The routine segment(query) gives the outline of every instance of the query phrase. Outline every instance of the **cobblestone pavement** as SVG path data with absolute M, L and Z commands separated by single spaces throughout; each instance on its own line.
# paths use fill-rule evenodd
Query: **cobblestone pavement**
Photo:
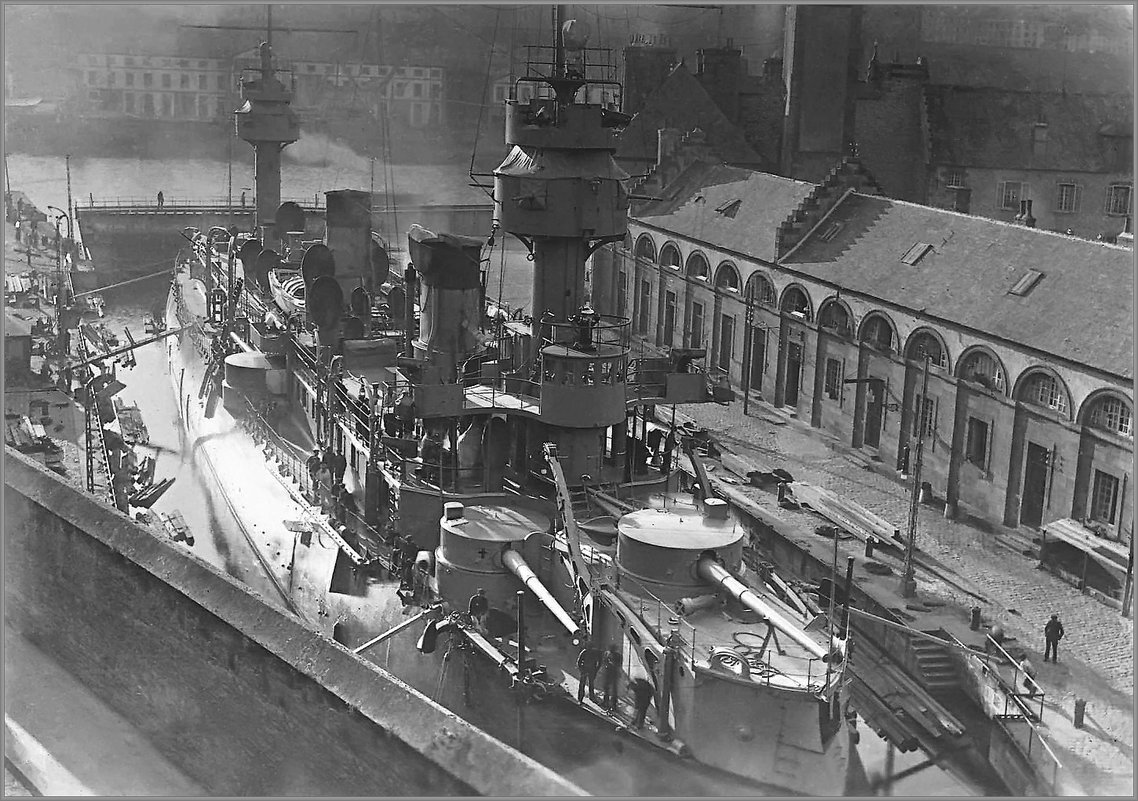
M 1063 717 L 1051 731 L 1062 747 L 1061 758 L 1091 794 L 1101 794 L 1109 789 L 1129 796 L 1132 787 L 1134 726 L 1133 621 L 1038 568 L 1036 560 L 1019 552 L 1021 536 L 995 525 L 985 530 L 969 523 L 945 519 L 936 509 L 921 506 L 917 531 L 917 547 L 953 579 L 951 584 L 918 574 L 920 596 L 934 596 L 965 611 L 975 604 L 981 606 L 985 621 L 1000 625 L 1024 649 L 1037 669 L 1052 713 Z M 814 484 L 855 502 L 906 530 L 911 488 L 871 469 L 866 458 L 829 436 L 760 402 L 751 403 L 750 416 L 744 417 L 740 400 L 726 406 L 711 404 L 679 406 L 678 411 L 710 430 L 724 447 L 742 457 L 785 469 L 797 480 Z M 1042 662 L 1042 627 L 1052 613 L 1059 613 L 1066 631 L 1059 664 Z M 1087 700 L 1088 725 L 1079 731 L 1069 724 L 1076 697 Z M 773 516 L 787 516 L 767 497 L 757 496 Z M 987 598 L 989 604 L 978 603 L 952 584 L 963 586 Z

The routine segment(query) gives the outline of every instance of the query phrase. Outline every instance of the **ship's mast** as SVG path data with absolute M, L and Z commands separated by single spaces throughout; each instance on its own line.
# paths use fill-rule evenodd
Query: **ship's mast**
M 265 237 L 272 236 L 276 213 L 281 201 L 281 150 L 299 138 L 299 124 L 296 114 L 291 108 L 292 92 L 278 78 L 273 68 L 271 43 L 272 31 L 270 5 L 266 41 L 260 45 L 260 67 L 256 77 L 241 76 L 241 94 L 244 104 L 236 113 L 238 135 L 254 147 L 255 159 L 256 225 Z
M 556 25 L 554 47 L 532 48 L 526 75 L 520 81 L 552 88 L 554 97 L 507 101 L 506 142 L 513 150 L 495 172 L 495 198 L 500 226 L 530 247 L 534 258 L 532 308 L 535 321 L 533 345 L 540 345 L 543 318 L 567 323 L 585 302 L 585 261 L 599 243 L 621 240 L 627 231 L 627 193 L 622 181 L 628 177 L 612 160 L 616 150 L 616 128 L 627 119 L 597 103 L 576 102 L 577 95 L 583 87 L 617 83 L 588 73 L 591 66 L 598 70 L 605 65 L 589 65 L 583 36 L 565 24 L 565 6 L 556 6 L 553 17 Z

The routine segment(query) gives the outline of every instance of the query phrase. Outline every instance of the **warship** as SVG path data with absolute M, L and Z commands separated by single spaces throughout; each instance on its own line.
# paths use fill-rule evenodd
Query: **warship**
M 612 160 L 621 130 L 630 120 L 615 104 L 620 91 L 607 51 L 589 48 L 580 27 L 556 8 L 553 45 L 530 47 L 526 71 L 506 105 L 506 157 L 493 172 L 494 228 L 478 237 L 410 227 L 404 252 L 371 227 L 370 192 L 328 191 L 323 236 L 314 240 L 303 209 L 280 201 L 280 152 L 299 136 L 287 75 L 275 69 L 270 44 L 261 44 L 260 69 L 242 79 L 237 134 L 256 149 L 255 231 L 188 229 L 166 303 L 167 351 L 187 446 L 229 506 L 276 592 L 265 598 L 494 735 L 602 794 L 843 794 L 857 779 L 856 737 L 842 712 L 849 630 L 831 605 L 828 614 L 750 554 L 748 530 L 709 489 L 694 433 L 657 424 L 654 406 L 731 400 L 699 367 L 704 351 L 676 348 L 664 359 L 636 354 L 629 319 L 598 314 L 589 306 L 585 264 L 597 247 L 626 238 L 630 179 Z M 486 294 L 487 256 L 506 233 L 524 243 L 533 260 L 532 314 L 503 314 Z

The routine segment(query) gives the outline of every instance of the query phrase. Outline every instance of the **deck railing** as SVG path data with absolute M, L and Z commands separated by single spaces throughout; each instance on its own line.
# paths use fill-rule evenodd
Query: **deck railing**
M 169 212 L 191 210 L 208 210 L 215 209 L 254 212 L 256 207 L 253 197 L 248 195 L 245 205 L 241 203 L 240 196 L 205 198 L 168 196 L 164 194 L 162 205 L 158 206 L 157 195 L 144 197 L 107 197 L 95 198 L 90 195 L 86 201 L 78 200 L 75 205 L 79 210 L 88 209 L 132 210 L 158 212 Z M 307 209 L 323 210 L 325 206 L 324 198 L 318 194 L 305 197 L 282 197 L 281 202 L 293 202 Z

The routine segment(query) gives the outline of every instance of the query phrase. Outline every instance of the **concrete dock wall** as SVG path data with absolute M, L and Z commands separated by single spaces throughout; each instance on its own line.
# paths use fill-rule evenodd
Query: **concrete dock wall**
M 205 563 L 153 535 L 12 450 L 4 450 L 4 564 L 5 616 L 9 624 L 145 733 L 168 760 L 215 795 L 576 795 L 580 789 L 473 727 L 393 677 L 261 602 L 253 593 Z

